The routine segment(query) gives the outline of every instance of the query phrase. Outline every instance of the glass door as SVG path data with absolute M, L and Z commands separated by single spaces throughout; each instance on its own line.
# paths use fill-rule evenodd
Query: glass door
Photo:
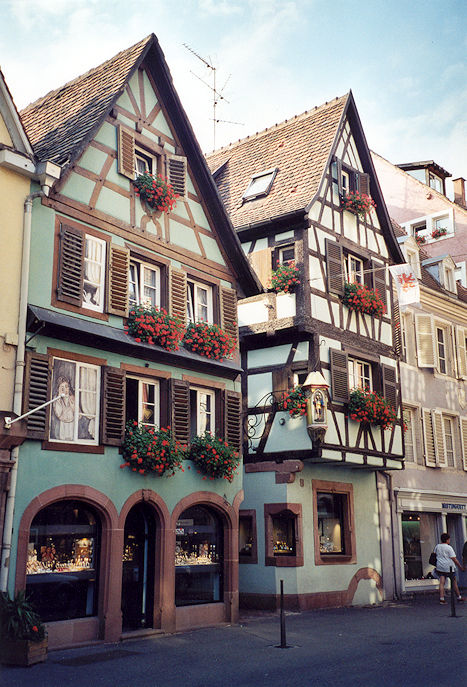
M 122 625 L 124 631 L 134 630 L 153 626 L 154 586 L 155 530 L 154 518 L 151 510 L 144 504 L 139 504 L 131 509 L 125 522 L 122 576 Z

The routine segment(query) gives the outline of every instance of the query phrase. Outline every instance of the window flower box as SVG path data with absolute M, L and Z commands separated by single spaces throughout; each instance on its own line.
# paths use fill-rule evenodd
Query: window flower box
M 440 228 L 435 228 L 431 233 L 431 237 L 434 239 L 438 239 L 447 234 L 447 228 L 443 227 L 438 227 Z
M 184 335 L 185 331 L 180 318 L 168 314 L 166 310 L 153 307 L 149 308 L 142 306 L 135 306 L 130 311 L 127 324 L 125 328 L 128 333 L 139 343 L 144 342 L 151 344 L 157 344 L 169 350 L 178 350 Z
M 178 196 L 167 179 L 159 174 L 152 174 L 147 172 L 138 176 L 133 182 L 136 190 L 136 194 L 152 209 L 164 212 L 168 214 L 174 207 Z
M 230 357 L 235 349 L 236 344 L 232 337 L 226 333 L 216 324 L 209 324 L 205 322 L 196 322 L 188 325 L 183 342 L 186 347 L 191 351 L 215 360 L 221 360 L 225 358 Z
M 281 410 L 288 411 L 290 416 L 295 418 L 305 415 L 307 411 L 307 394 L 302 386 L 295 386 L 293 389 L 284 394 L 279 402 L 279 409 Z
M 231 483 L 236 473 L 236 469 L 240 460 L 239 454 L 223 440 L 218 438 L 207 432 L 202 435 L 198 435 L 192 440 L 188 454 L 188 458 L 192 460 L 200 472 L 205 475 L 203 479 L 209 478 L 211 480 L 223 478 Z
M 367 194 L 361 193 L 358 191 L 350 191 L 342 195 L 341 207 L 359 216 L 361 219 L 365 219 L 366 215 L 370 214 L 372 209 L 376 208 L 376 204 Z
M 415 240 L 418 246 L 424 245 L 426 242 L 426 237 L 423 235 L 418 234 L 415 236 Z
M 281 292 L 288 293 L 292 292 L 300 283 L 299 277 L 299 268 L 295 266 L 295 261 L 291 260 L 278 265 L 277 269 L 272 271 L 271 280 L 271 288 L 277 293 Z
M 149 474 L 159 476 L 166 474 L 171 477 L 177 470 L 181 468 L 184 457 L 184 448 L 179 442 L 175 440 L 171 432 L 170 427 L 158 429 L 146 426 L 135 421 L 129 421 L 126 426 L 123 447 L 123 456 L 125 461 L 119 468 L 127 467 L 132 471 L 144 475 Z
M 385 429 L 390 429 L 398 419 L 394 408 L 381 396 L 377 393 L 367 388 L 363 389 L 357 388 L 350 392 L 349 404 L 348 408 L 349 418 L 361 423 L 363 422 L 378 425 Z
M 347 306 L 350 310 L 379 317 L 381 318 L 386 311 L 386 307 L 380 297 L 377 289 L 372 289 L 360 283 L 345 283 L 342 299 L 343 304 Z

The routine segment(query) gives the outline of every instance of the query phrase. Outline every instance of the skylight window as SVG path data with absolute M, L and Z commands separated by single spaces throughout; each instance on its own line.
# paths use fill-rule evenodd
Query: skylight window
M 250 200 L 269 193 L 278 169 L 275 168 L 258 174 L 252 176 L 249 186 L 243 194 L 243 200 Z

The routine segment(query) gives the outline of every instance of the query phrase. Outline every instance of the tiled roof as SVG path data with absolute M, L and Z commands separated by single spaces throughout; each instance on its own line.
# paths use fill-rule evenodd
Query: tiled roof
M 47 159 L 61 165 L 73 157 L 73 153 L 101 120 L 114 99 L 124 87 L 130 72 L 152 38 L 148 36 L 133 46 L 119 53 L 99 66 L 78 77 L 61 87 L 52 91 L 28 106 L 20 113 L 23 124 L 39 160 Z
M 313 198 L 318 189 L 325 165 L 328 159 L 349 94 L 332 101 L 223 148 L 207 155 L 207 161 L 213 173 L 219 169 L 216 179 L 219 191 L 233 224 L 236 228 L 305 208 Z M 247 201 L 242 201 L 242 197 L 253 175 L 269 170 L 278 167 L 278 171 L 268 195 Z

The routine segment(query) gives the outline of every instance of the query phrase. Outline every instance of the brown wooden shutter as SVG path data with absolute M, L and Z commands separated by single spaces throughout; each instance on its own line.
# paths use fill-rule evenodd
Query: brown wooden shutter
M 344 277 L 343 270 L 342 247 L 334 241 L 326 238 L 326 256 L 327 278 L 328 291 L 342 296 L 344 292 Z
M 281 393 L 285 392 L 289 390 L 289 379 L 288 370 L 283 366 L 280 368 L 272 370 L 272 381 L 273 391 Z M 276 400 L 280 400 L 279 399 L 276 395 Z
M 132 180 L 135 178 L 135 143 L 134 136 L 132 132 L 119 125 L 118 128 L 118 172 Z
M 460 425 L 460 436 L 462 448 L 463 469 L 467 471 L 467 417 L 459 417 Z
M 80 307 L 82 303 L 84 270 L 85 239 L 85 235 L 83 231 L 77 228 L 61 224 L 60 229 L 59 254 L 57 284 L 57 296 L 58 300 L 64 301 Z
M 170 266 L 169 275 L 169 310 L 171 315 L 177 316 L 181 319 L 184 326 L 186 326 L 187 320 L 187 276 L 185 272 Z
M 433 426 L 432 415 L 429 409 L 424 408 L 422 411 L 424 435 L 425 453 L 425 462 L 428 467 L 436 467 L 437 464 L 436 459 L 436 453 Z
M 184 198 L 186 195 L 186 185 L 187 163 L 186 157 L 171 155 L 167 157 L 167 172 L 168 180 L 177 195 Z
M 225 287 L 220 287 L 220 316 L 221 328 L 232 337 L 238 347 L 238 327 L 237 304 L 236 290 Z
M 331 386 L 332 400 L 336 402 L 347 402 L 349 399 L 348 364 L 348 354 L 338 349 L 330 349 L 331 381 Z
M 50 400 L 50 381 L 51 375 L 49 358 L 47 355 L 28 352 L 26 356 L 26 367 L 24 385 L 23 408 L 24 414 Z M 38 439 L 46 439 L 47 437 L 49 410 L 50 405 L 30 415 L 27 419 L 27 434 L 29 438 Z
M 228 390 L 224 391 L 224 434 L 225 440 L 236 452 L 241 452 L 242 436 L 241 426 L 242 408 L 242 397 L 240 393 Z
M 378 291 L 380 297 L 387 310 L 387 302 L 386 279 L 386 269 L 385 265 L 373 260 L 371 262 L 372 276 L 372 280 L 373 288 Z
M 251 264 L 263 286 L 269 289 L 271 281 L 272 259 L 272 248 L 264 248 L 248 254 L 248 258 Z
M 418 367 L 435 367 L 435 362 L 436 358 L 435 353 L 434 340 L 433 321 L 431 315 L 419 313 L 415 313 L 416 335 L 416 341 L 418 361 Z
M 117 446 L 121 445 L 124 439 L 126 398 L 125 391 L 125 371 L 119 368 L 107 367 L 103 367 L 103 383 L 102 387 L 103 391 L 102 406 L 102 443 Z
M 395 296 L 393 300 L 392 313 L 393 341 L 393 345 L 395 350 L 396 355 L 401 356 L 402 354 L 402 336 L 400 311 L 399 302 Z
M 382 365 L 383 393 L 386 400 L 397 410 L 397 385 L 396 368 L 388 365 Z
M 171 396 L 171 425 L 174 438 L 184 444 L 188 445 L 190 440 L 190 397 L 189 382 L 182 380 L 170 379 Z
M 126 248 L 110 244 L 108 270 L 107 309 L 109 313 L 124 317 L 128 317 L 129 278 L 130 252 Z
M 336 159 L 337 172 L 338 188 L 339 195 L 343 194 L 342 177 L 342 162 L 340 159 Z
M 358 172 L 358 190 L 361 194 L 365 194 L 370 196 L 370 178 L 368 173 Z

